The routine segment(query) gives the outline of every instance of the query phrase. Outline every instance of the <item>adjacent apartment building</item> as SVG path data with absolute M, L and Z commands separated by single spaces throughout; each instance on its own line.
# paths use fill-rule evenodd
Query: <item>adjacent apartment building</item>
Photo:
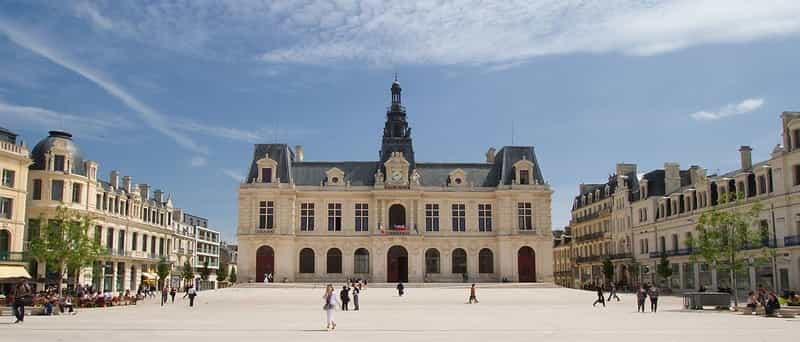
M 390 89 L 391 100 L 385 114 L 385 122 L 377 160 L 359 161 L 305 161 L 303 148 L 292 148 L 283 144 L 256 144 L 246 181 L 239 187 L 238 241 L 239 245 L 239 281 L 263 281 L 265 274 L 272 273 L 275 281 L 338 281 L 354 277 L 379 282 L 422 282 L 483 281 L 552 282 L 551 188 L 545 181 L 532 146 L 506 146 L 499 150 L 489 149 L 482 162 L 424 162 L 416 159 L 406 109 L 402 104 L 400 83 L 395 80 Z
M 704 168 L 695 165 L 683 170 L 678 163 L 665 163 L 664 168 L 650 171 L 638 176 L 633 168 L 624 164 L 608 182 L 581 189 L 573 204 L 573 239 L 586 241 L 574 245 L 577 257 L 572 267 L 579 274 L 575 286 L 602 279 L 603 275 L 596 265 L 607 257 L 615 262 L 614 281 L 632 283 L 647 282 L 658 283 L 676 290 L 694 290 L 703 287 L 711 289 L 736 287 L 742 290 L 764 287 L 780 290 L 800 288 L 800 167 L 800 112 L 785 112 L 781 114 L 782 142 L 771 151 L 770 159 L 753 163 L 750 146 L 739 147 L 740 168 L 709 176 Z M 720 274 L 704 263 L 693 263 L 688 259 L 693 250 L 685 243 L 694 232 L 700 214 L 713 208 L 732 209 L 740 205 L 748 206 L 758 200 L 765 206 L 756 224 L 768 246 L 776 249 L 776 257 L 768 264 L 752 264 L 745 274 L 738 276 L 738 284 L 730 284 L 727 274 Z M 658 279 L 655 270 L 662 254 L 667 255 L 674 274 L 668 279 Z M 744 204 L 722 203 L 719 199 L 727 193 L 741 193 L 744 197 Z M 609 226 L 605 226 L 603 217 L 610 217 Z
M 25 213 L 27 197 L 28 168 L 31 163 L 27 147 L 19 141 L 16 134 L 4 128 L 0 128 L 0 177 L 0 227 L 0 277 L 28 276 L 23 255 L 24 248 L 25 218 Z M 11 285 L 0 283 L 0 293 L 5 293 L 10 289 Z

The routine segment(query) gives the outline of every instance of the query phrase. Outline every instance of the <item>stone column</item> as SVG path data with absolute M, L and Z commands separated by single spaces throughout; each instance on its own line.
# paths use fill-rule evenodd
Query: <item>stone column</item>
M 718 284 L 717 273 L 716 269 L 712 269 L 711 272 L 711 286 L 712 286 L 714 291 L 716 291 L 718 288 Z
M 700 281 L 700 269 L 699 264 L 693 264 L 694 275 L 693 273 L 694 278 L 695 290 L 699 290 L 700 286 L 701 286 Z

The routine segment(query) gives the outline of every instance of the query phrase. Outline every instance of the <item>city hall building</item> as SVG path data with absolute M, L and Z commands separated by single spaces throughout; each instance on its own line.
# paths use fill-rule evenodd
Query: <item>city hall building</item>
M 434 282 L 477 281 L 552 282 L 551 188 L 544 180 L 532 146 L 506 146 L 499 150 L 489 149 L 482 163 L 421 162 L 416 160 L 406 110 L 402 104 L 400 84 L 395 80 L 391 87 L 391 104 L 388 108 L 378 160 L 333 162 L 304 160 L 302 148 L 279 144 L 256 144 L 247 179 L 239 187 L 239 208 L 238 229 L 240 282 L 263 282 L 265 274 L 272 274 L 274 281 L 318 282 L 360 278 L 376 282 Z

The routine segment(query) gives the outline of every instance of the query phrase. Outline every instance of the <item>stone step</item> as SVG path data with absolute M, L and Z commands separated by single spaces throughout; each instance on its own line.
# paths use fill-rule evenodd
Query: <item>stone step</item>
M 271 283 L 267 284 L 261 283 L 246 283 L 236 284 L 234 288 L 320 288 L 325 286 L 329 283 L 324 282 L 322 283 Z M 556 288 L 560 287 L 552 283 L 476 283 L 478 287 L 483 288 Z M 467 288 L 471 286 L 471 283 L 403 283 L 404 287 L 409 288 Z M 398 285 L 395 283 L 369 283 L 367 288 L 394 288 Z M 344 283 L 332 283 L 337 286 Z

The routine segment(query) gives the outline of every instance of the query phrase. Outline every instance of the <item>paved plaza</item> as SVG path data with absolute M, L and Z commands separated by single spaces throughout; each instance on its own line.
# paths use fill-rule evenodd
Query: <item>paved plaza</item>
M 200 293 L 197 307 L 189 308 L 186 300 L 177 299 L 175 303 L 162 308 L 154 298 L 136 306 L 101 309 L 85 309 L 75 316 L 29 317 L 24 324 L 10 324 L 14 318 L 7 316 L 1 317 L 0 332 L 3 341 L 139 341 L 149 340 L 170 341 L 325 341 L 373 341 L 376 337 L 383 341 L 705 341 L 769 341 L 787 340 L 796 334 L 800 320 L 753 317 L 711 311 L 689 312 L 681 310 L 681 298 L 662 296 L 660 311 L 656 314 L 637 314 L 633 295 L 621 295 L 622 301 L 610 303 L 606 308 L 590 306 L 595 297 L 593 292 L 556 288 L 513 288 L 480 288 L 478 294 L 481 304 L 467 305 L 467 288 L 409 288 L 406 295 L 400 299 L 391 288 L 371 288 L 361 294 L 361 311 L 336 312 L 337 331 L 325 332 L 321 288 L 239 288 Z

